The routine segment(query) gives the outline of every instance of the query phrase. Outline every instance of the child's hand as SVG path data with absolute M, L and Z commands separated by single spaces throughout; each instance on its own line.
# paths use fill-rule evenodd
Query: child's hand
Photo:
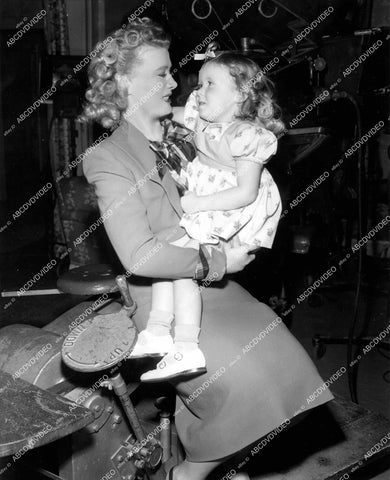
M 199 197 L 193 193 L 191 192 L 186 192 L 184 196 L 182 197 L 181 198 L 181 205 L 183 209 L 184 212 L 189 214 L 199 212 Z

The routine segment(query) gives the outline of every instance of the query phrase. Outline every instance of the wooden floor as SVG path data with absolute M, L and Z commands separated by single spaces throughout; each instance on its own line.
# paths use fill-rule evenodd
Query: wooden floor
M 303 422 L 273 441 L 262 450 L 262 454 L 256 462 L 255 457 L 251 458 L 259 465 L 249 468 L 250 477 L 254 480 L 345 480 L 349 478 L 370 478 L 375 468 L 375 463 L 384 458 L 389 466 L 390 440 L 385 437 L 390 437 L 390 422 L 381 416 L 370 412 L 338 397 L 327 406 L 312 413 Z M 383 446 L 375 448 L 376 453 L 371 456 L 368 452 L 382 440 Z M 274 464 L 278 464 L 278 472 L 273 471 Z M 385 474 L 384 478 L 390 478 Z M 264 458 L 268 467 L 265 465 Z
M 257 454 L 248 454 L 235 463 L 232 469 L 244 462 L 249 471 L 252 480 L 317 480 L 321 479 L 344 480 L 390 480 L 389 457 L 381 459 L 374 457 L 364 459 L 364 455 L 390 432 L 389 420 L 390 414 L 390 385 L 388 381 L 389 362 L 377 348 L 364 356 L 359 365 L 358 385 L 359 401 L 363 408 L 352 405 L 339 398 L 328 408 L 318 409 L 299 424 L 275 438 Z M 324 380 L 328 379 L 342 366 L 346 366 L 346 346 L 328 346 L 326 355 L 321 359 L 317 359 L 311 343 L 313 334 L 346 335 L 353 312 L 353 292 L 325 294 L 322 305 L 315 309 L 304 302 L 295 308 L 292 332 L 303 345 L 315 363 Z M 82 299 L 67 295 L 61 296 L 51 296 L 18 298 L 16 302 L 5 308 L 10 299 L 0 298 L 1 325 L 17 323 L 31 324 L 42 327 Z M 1 289 L 18 289 L 48 261 L 41 251 L 30 246 L 22 252 L 5 252 L 1 255 L 3 265 Z M 374 336 L 386 326 L 386 320 L 383 314 L 386 310 L 385 297 L 377 297 L 374 303 L 369 334 Z M 331 386 L 332 392 L 345 399 L 349 398 L 347 377 L 344 375 Z M 55 273 L 53 269 L 35 288 L 55 288 Z M 364 312 L 366 299 L 363 294 L 360 311 Z M 297 285 L 297 291 L 302 291 L 302 285 Z M 223 474 L 213 478 L 222 480 Z M 365 407 L 375 413 L 366 413 Z

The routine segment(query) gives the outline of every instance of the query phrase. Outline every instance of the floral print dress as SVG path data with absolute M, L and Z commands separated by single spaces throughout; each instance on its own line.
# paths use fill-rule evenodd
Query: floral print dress
M 189 190 L 199 196 L 214 194 L 220 191 L 237 186 L 236 162 L 243 160 L 251 161 L 264 165 L 277 150 L 277 139 L 273 133 L 252 122 L 239 120 L 229 123 L 210 123 L 202 120 L 199 116 L 195 94 L 192 93 L 187 102 L 184 113 L 184 125 L 195 132 L 194 138 L 198 156 L 188 165 L 187 172 Z M 191 214 L 184 214 L 179 225 L 185 228 L 189 236 L 203 243 L 218 244 L 221 239 L 233 246 L 242 243 L 271 249 L 281 212 L 281 201 L 278 189 L 271 175 L 266 168 L 263 168 L 257 197 L 253 203 L 235 210 L 199 212 Z

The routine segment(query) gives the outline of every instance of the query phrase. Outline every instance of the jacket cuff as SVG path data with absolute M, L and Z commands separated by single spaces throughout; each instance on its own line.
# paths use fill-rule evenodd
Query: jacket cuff
M 222 279 L 226 272 L 226 256 L 224 252 L 214 247 L 202 245 L 199 246 L 199 261 L 196 267 L 194 276 L 194 280 L 204 280 L 217 281 Z

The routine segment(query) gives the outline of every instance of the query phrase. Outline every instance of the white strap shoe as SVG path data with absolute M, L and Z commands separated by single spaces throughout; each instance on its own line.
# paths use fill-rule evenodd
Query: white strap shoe
M 156 369 L 148 371 L 141 375 L 140 379 L 144 382 L 153 382 L 171 379 L 182 375 L 199 374 L 205 373 L 207 371 L 205 358 L 202 352 L 198 347 L 196 349 L 187 351 L 181 350 L 176 350 L 169 353 L 157 364 Z
M 171 335 L 158 336 L 153 334 L 146 330 L 142 330 L 138 335 L 137 341 L 132 351 L 128 356 L 129 359 L 138 358 L 158 356 L 163 356 L 170 352 L 174 350 L 174 344 Z

